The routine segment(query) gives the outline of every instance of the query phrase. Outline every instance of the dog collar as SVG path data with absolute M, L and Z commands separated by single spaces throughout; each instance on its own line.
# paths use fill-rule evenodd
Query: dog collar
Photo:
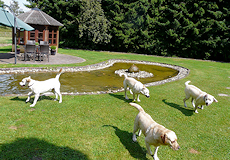
M 201 97 L 204 95 L 202 94 L 200 95 L 196 98 L 196 101 Z M 206 93 L 203 99 L 204 99 L 205 102 L 205 98 L 207 95 Z

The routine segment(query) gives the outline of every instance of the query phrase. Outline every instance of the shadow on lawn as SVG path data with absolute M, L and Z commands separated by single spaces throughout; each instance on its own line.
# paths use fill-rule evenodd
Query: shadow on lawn
M 128 102 L 132 102 L 132 99 L 127 100 L 127 98 L 126 100 L 124 95 L 120 95 L 109 93 L 109 95 L 124 101 L 130 103 Z
M 74 150 L 68 147 L 63 147 L 57 146 L 46 141 L 35 138 L 19 138 L 14 141 L 14 142 L 7 144 L 1 144 L 0 151 L 1 149 L 0 158 L 1 159 L 32 159 L 36 160 L 47 159 L 85 159 L 85 160 L 89 159 L 86 155 L 79 151 Z
M 182 107 L 179 105 L 174 103 L 166 102 L 166 99 L 161 100 L 166 104 L 181 111 L 184 115 L 188 116 L 192 116 L 194 112 L 194 110 L 190 110 Z
M 132 133 L 130 133 L 126 131 L 121 130 L 118 128 L 114 126 L 110 125 L 105 125 L 102 127 L 113 127 L 111 128 L 115 129 L 115 133 L 120 140 L 120 141 L 125 147 L 129 152 L 131 156 L 137 159 L 146 160 L 147 160 L 146 155 L 147 151 L 146 149 L 141 147 L 138 142 L 133 142 L 132 139 Z
M 42 99 L 53 100 L 55 99 L 48 96 L 42 95 L 41 95 L 38 100 L 39 101 L 44 100 Z M 19 98 L 18 96 L 13 98 L 9 99 L 11 100 L 16 101 L 21 101 L 25 102 L 27 98 Z M 34 100 L 34 96 L 31 96 L 30 100 L 31 101 L 27 102 L 32 104 Z

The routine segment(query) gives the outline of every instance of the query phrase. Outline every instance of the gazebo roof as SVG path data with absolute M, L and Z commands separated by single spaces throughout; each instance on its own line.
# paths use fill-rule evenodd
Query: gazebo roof
M 42 25 L 57 26 L 63 26 L 63 24 L 59 22 L 50 16 L 39 9 L 38 8 L 34 8 L 29 11 L 21 14 L 17 16 L 20 19 L 24 22 L 28 24 Z

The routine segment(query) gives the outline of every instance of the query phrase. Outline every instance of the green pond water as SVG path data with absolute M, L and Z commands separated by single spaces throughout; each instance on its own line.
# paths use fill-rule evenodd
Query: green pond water
M 104 69 L 91 71 L 73 72 L 69 72 L 63 73 L 60 77 L 61 88 L 61 92 L 75 93 L 78 92 L 90 92 L 103 91 L 114 90 L 119 89 L 123 87 L 123 83 L 124 77 L 120 77 L 119 75 L 115 74 L 115 71 L 121 69 L 127 69 L 134 63 L 116 63 L 112 66 Z M 22 87 L 18 84 L 22 79 L 29 76 L 33 79 L 42 81 L 51 78 L 55 77 L 57 73 L 49 72 L 47 73 L 35 73 L 13 74 L 8 74 L 0 75 L 0 95 L 15 94 L 26 94 L 31 90 L 27 87 Z M 170 68 L 153 65 L 139 64 L 135 64 L 141 71 L 145 71 L 153 74 L 154 76 L 150 78 L 146 78 L 136 79 L 144 84 L 158 81 L 170 78 L 176 76 L 178 73 L 178 71 Z

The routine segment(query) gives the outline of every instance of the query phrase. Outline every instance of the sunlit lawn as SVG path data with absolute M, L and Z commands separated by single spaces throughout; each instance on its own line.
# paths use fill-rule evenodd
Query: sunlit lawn
M 54 96 L 46 97 L 41 97 L 34 108 L 29 107 L 33 99 L 29 103 L 25 103 L 26 97 L 15 96 L 9 97 L 0 97 L 0 151 L 1 149 L 0 159 L 120 159 L 151 159 L 151 156 L 147 155 L 143 135 L 138 138 L 138 143 L 132 143 L 132 132 L 134 119 L 138 111 L 127 103 L 131 101 L 125 100 L 123 92 L 109 94 L 74 96 L 63 96 L 63 103 L 59 104 L 57 101 L 53 101 Z M 172 150 L 166 146 L 159 147 L 158 155 L 160 159 L 187 159 L 192 160 L 209 159 L 230 159 L 230 106 L 229 108 L 230 97 L 217 96 L 221 93 L 230 95 L 230 90 L 226 88 L 230 86 L 230 64 L 226 63 L 176 58 L 168 58 L 152 56 L 131 54 L 104 52 L 76 50 L 59 49 L 59 53 L 72 55 L 86 59 L 87 61 L 79 64 L 65 65 L 43 65 L 48 67 L 67 66 L 80 66 L 93 64 L 111 59 L 123 59 L 140 60 L 172 64 L 182 66 L 190 69 L 190 74 L 186 78 L 173 82 L 158 86 L 148 87 L 152 96 L 148 99 L 143 96 L 140 97 L 141 101 L 139 104 L 150 114 L 155 121 L 174 131 L 177 135 L 181 149 L 177 151 Z M 187 101 L 188 108 L 184 108 L 183 104 L 184 92 L 184 83 L 188 80 L 201 89 L 214 96 L 219 102 L 200 110 L 198 114 L 194 114 L 190 101 Z M 18 67 L 33 66 L 20 64 L 15 65 L 1 64 L 0 67 Z

